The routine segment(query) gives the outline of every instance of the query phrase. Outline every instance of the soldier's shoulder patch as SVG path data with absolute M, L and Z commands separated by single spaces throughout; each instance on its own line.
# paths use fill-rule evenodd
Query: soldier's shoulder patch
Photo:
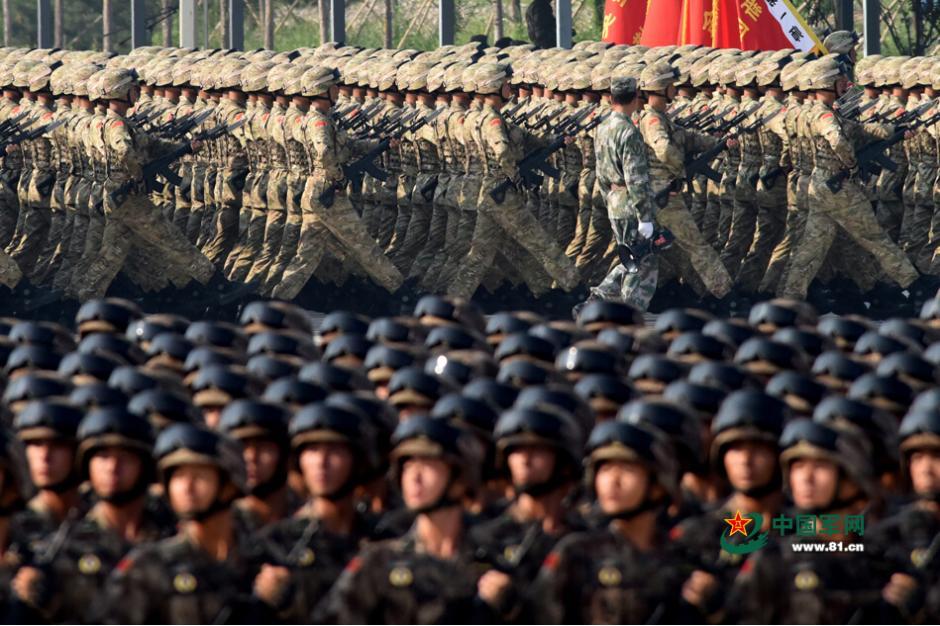
M 739 574 L 747 575 L 752 571 L 754 566 L 751 558 L 747 558 L 742 564 L 739 570 Z
M 96 125 L 97 129 L 102 129 L 104 125 L 104 122 L 102 121 L 98 121 Z
M 172 113 L 168 113 L 167 115 L 167 119 L 169 120 L 173 120 L 175 119 L 175 115 Z
M 502 121 L 499 117 L 495 118 L 490 121 L 490 125 L 494 126 L 499 125 L 503 122 Z
M 356 556 L 349 561 L 344 569 L 344 571 L 352 573 L 358 572 L 362 566 L 362 560 L 360 557 Z
M 115 567 L 115 571 L 121 574 L 125 573 L 132 567 L 134 563 L 134 559 L 130 556 L 126 556 L 120 560 Z
M 324 120 L 319 120 L 313 125 L 316 127 L 324 127 L 328 125 L 328 122 Z
M 299 116 L 298 116 L 294 118 L 294 123 L 297 124 L 301 123 L 301 122 L 303 118 Z
M 904 108 L 900 108 L 896 111 L 895 115 L 899 117 L 905 113 L 905 109 Z
M 458 121 L 458 123 L 462 124 L 464 122 L 465 118 L 464 116 L 461 116 Z
M 51 119 L 53 117 L 54 113 L 50 111 L 43 115 L 42 119 L 45 120 Z
M 264 113 L 262 116 L 262 120 L 265 121 L 266 121 L 269 119 L 270 115 L 270 113 Z
M 678 525 L 669 530 L 669 538 L 672 540 L 677 540 L 681 538 L 684 534 L 684 529 L 680 526 L 682 525 Z
M 237 113 L 234 119 L 237 121 L 242 120 L 240 119 L 244 118 L 244 113 L 242 112 L 238 112 L 240 113 Z
M 655 116 L 649 116 L 647 119 L 649 124 L 656 124 L 660 123 L 659 117 Z
M 833 113 L 829 112 L 827 112 L 822 115 L 820 119 L 826 119 L 831 118 L 833 117 Z
M 781 108 L 781 113 L 786 113 L 788 110 L 788 108 L 784 106 L 784 107 Z
M 555 551 L 551 551 L 545 558 L 542 564 L 542 567 L 551 571 L 556 570 L 560 562 L 561 558 L 559 554 Z
M 277 117 L 277 122 L 279 123 L 283 123 L 284 119 L 285 119 L 283 115 L 281 115 Z

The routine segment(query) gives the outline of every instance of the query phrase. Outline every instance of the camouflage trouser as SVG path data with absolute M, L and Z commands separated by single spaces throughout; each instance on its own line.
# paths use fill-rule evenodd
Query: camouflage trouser
M 394 233 L 394 229 L 398 214 L 397 200 L 398 188 L 398 177 L 396 173 L 390 172 L 387 181 L 377 181 L 374 192 L 375 204 L 372 216 L 373 222 L 369 231 L 382 249 L 387 249 Z
M 779 293 L 779 289 L 785 284 L 787 271 L 789 266 L 792 252 L 802 236 L 808 213 L 808 190 L 811 176 L 798 171 L 792 171 L 789 175 L 787 181 L 787 201 L 786 218 L 783 237 L 774 248 L 758 289 L 761 293 Z
M 721 260 L 731 276 L 736 276 L 740 268 L 741 263 L 753 243 L 757 220 L 758 208 L 756 200 L 757 190 L 754 181 L 759 171 L 758 167 L 742 166 L 739 170 L 734 185 L 732 204 L 732 214 L 728 229 L 728 235 L 720 254 Z
M 595 181 L 590 197 L 590 221 L 585 238 L 584 246 L 575 260 L 576 267 L 585 278 L 592 277 L 606 271 L 610 264 L 604 262 L 605 254 L 612 240 L 612 235 L 610 222 L 607 216 L 605 202 L 599 186 Z
M 10 288 L 15 287 L 18 283 L 22 276 L 22 272 L 11 256 L 0 250 L 0 284 Z
M 662 226 L 670 230 L 674 236 L 676 246 L 687 256 L 691 266 L 700 278 L 709 292 L 720 298 L 727 294 L 732 285 L 731 279 L 715 251 L 703 237 L 685 204 L 684 194 L 672 193 L 666 206 L 657 211 L 656 220 Z
M 265 203 L 269 178 L 267 171 L 261 171 L 253 178 L 251 188 L 247 193 L 250 204 L 246 230 L 239 247 L 236 248 L 238 255 L 233 262 L 228 276 L 230 281 L 239 282 L 245 282 L 255 263 L 262 256 L 268 217 L 268 213 Z
M 702 216 L 701 225 L 701 231 L 707 242 L 717 250 L 722 246 L 719 240 L 719 223 L 721 215 L 721 191 L 720 183 L 706 178 L 705 187 L 705 209 Z
M 205 202 L 205 193 L 206 163 L 201 161 L 193 161 L 191 173 L 190 198 L 191 204 L 187 219 L 185 232 L 188 239 L 199 248 L 204 242 L 199 241 L 202 223 L 208 209 Z
M 303 220 L 301 205 L 301 197 L 303 193 L 306 177 L 300 172 L 288 172 L 286 183 L 286 214 L 278 249 L 269 269 L 261 293 L 270 294 L 277 286 L 286 268 L 292 261 L 296 255 Z
M 556 187 L 556 213 L 555 240 L 563 249 L 567 249 L 575 235 L 577 220 L 580 207 L 578 193 L 579 177 L 563 171 Z
M 449 174 L 440 174 L 438 180 L 431 205 L 431 216 L 429 221 L 426 240 L 414 260 L 407 275 L 409 280 L 422 278 L 430 273 L 432 268 L 438 271 L 446 259 L 444 251 L 444 243 L 448 224 L 449 214 L 456 211 L 455 207 L 450 207 L 446 202 L 446 197 L 452 187 L 459 185 Z
M 100 248 L 105 226 L 105 218 L 102 199 L 104 191 L 103 184 L 98 180 L 89 180 L 87 208 L 88 223 L 83 234 L 79 261 L 74 266 L 65 292 L 75 297 L 90 264 L 95 260 L 97 252 Z
M 551 237 L 538 223 L 535 217 L 523 206 L 523 199 L 515 188 L 507 190 L 503 203 L 496 203 L 488 193 L 501 181 L 491 178 L 482 185 L 478 201 L 478 214 L 469 250 L 447 291 L 450 295 L 470 298 L 476 290 L 487 270 L 491 267 L 499 249 L 502 234 L 506 236 L 508 245 L 520 245 L 533 255 L 551 277 L 556 280 L 561 288 L 568 290 L 573 289 L 578 283 L 577 271 Z M 533 281 L 538 282 L 541 278 L 534 276 Z
M 478 178 L 465 177 L 461 185 L 448 194 L 447 201 L 448 205 L 454 207 L 454 212 L 448 215 L 443 252 L 444 258 L 439 272 L 429 271 L 426 280 L 428 285 L 427 290 L 436 293 L 444 293 L 462 266 L 463 260 L 470 250 L 476 226 L 477 216 L 477 199 L 480 192 L 482 181 Z M 426 283 L 422 281 L 421 286 L 424 287 Z
M 19 170 L 0 170 L 0 250 L 5 249 L 13 238 L 16 227 L 19 210 L 19 202 L 16 189 L 20 175 Z
M 238 241 L 239 231 L 239 218 L 242 201 L 242 194 L 248 169 L 240 168 L 236 169 L 226 168 L 217 171 L 214 183 L 214 193 L 216 209 L 212 231 L 213 235 L 204 248 L 204 254 L 215 265 L 223 266 L 232 250 Z
M 933 200 L 933 188 L 937 175 L 937 169 L 928 165 L 921 165 L 913 178 L 909 194 L 906 198 L 906 206 L 911 205 L 911 212 L 905 214 L 901 232 L 902 247 L 921 272 L 929 271 L 931 259 L 936 242 L 931 247 L 930 229 L 935 206 Z
M 411 208 L 411 217 L 405 228 L 404 233 L 400 238 L 397 232 L 390 248 L 393 252 L 390 256 L 398 269 L 403 275 L 408 276 L 411 267 L 416 260 L 424 244 L 428 242 L 432 217 L 434 213 L 433 202 L 434 190 L 429 191 L 427 196 L 420 191 L 423 187 L 434 181 L 435 175 L 429 174 L 421 174 L 416 179 L 409 204 Z
M 574 233 L 566 248 L 565 253 L 568 258 L 575 261 L 581 252 L 585 245 L 590 224 L 593 199 L 593 189 L 595 178 L 593 171 L 582 171 L 578 184 L 578 206 Z
M 652 254 L 647 256 L 640 262 L 636 272 L 631 273 L 619 262 L 611 268 L 600 284 L 590 289 L 592 296 L 598 298 L 625 303 L 644 311 L 647 309 L 655 293 L 658 280 L 658 259 Z M 612 233 L 616 244 L 622 245 L 634 240 L 634 236 L 638 225 L 638 219 L 633 210 L 626 206 L 624 192 L 613 190 L 606 195 Z
M 803 234 L 792 255 L 791 264 L 782 292 L 782 296 L 804 299 L 810 283 L 816 275 L 828 252 L 835 236 L 837 226 L 841 226 L 857 243 L 874 255 L 886 275 L 903 287 L 909 286 L 918 276 L 917 271 L 879 225 L 862 188 L 853 181 L 847 181 L 839 192 L 833 195 L 824 182 L 834 173 L 818 169 L 812 175 L 809 187 L 809 212 Z
M 218 199 L 215 193 L 216 182 L 218 173 L 215 164 L 211 163 L 207 165 L 202 188 L 205 208 L 201 216 L 201 221 L 199 225 L 199 232 L 197 238 L 197 246 L 202 250 L 206 250 L 208 245 L 213 239 L 215 235 L 216 218 L 219 207 Z
M 385 248 L 385 252 L 391 259 L 397 259 L 401 247 L 408 230 L 408 225 L 412 218 L 413 212 L 412 196 L 415 188 L 415 177 L 401 173 L 398 177 L 398 184 L 396 190 L 396 205 L 397 209 L 394 223 L 391 228 L 392 232 L 389 242 Z
M 875 214 L 878 222 L 893 242 L 899 241 L 904 209 L 902 198 L 902 189 L 907 172 L 907 167 L 900 167 L 896 173 L 884 169 L 879 176 L 875 185 L 878 200 L 875 209 Z
M 709 240 L 705 225 L 705 219 L 708 203 L 707 178 L 700 176 L 696 176 L 692 181 L 691 187 L 688 191 L 688 206 L 693 218 L 707 240 Z
M 89 205 L 92 181 L 83 177 L 74 178 L 74 184 L 65 192 L 71 208 L 70 219 L 68 226 L 69 231 L 66 247 L 52 283 L 54 289 L 64 291 L 68 288 L 72 274 L 80 264 L 89 228 Z
M 754 240 L 741 265 L 735 280 L 737 287 L 750 294 L 757 291 L 772 254 L 784 235 L 787 211 L 787 192 L 786 177 L 782 173 L 768 188 L 763 181 L 758 182 L 757 191 L 757 200 L 758 212 Z
M 714 249 L 723 250 L 729 239 L 734 213 L 735 191 L 735 185 L 737 177 L 737 167 L 728 164 L 728 170 L 722 170 L 722 176 L 718 191 L 718 199 L 719 211 Z
M 303 208 L 303 225 L 296 255 L 284 272 L 283 278 L 272 293 L 275 297 L 290 300 L 297 295 L 312 275 L 325 251 L 328 237 L 335 238 L 346 254 L 367 272 L 373 280 L 390 292 L 395 291 L 402 283 L 402 276 L 368 234 L 348 199 L 344 191 L 337 193 L 331 206 L 327 207 L 320 203 L 318 198 L 329 182 L 314 176 L 309 179 L 305 188 L 302 203 Z
M 19 236 L 15 235 L 8 253 L 18 264 L 26 276 L 33 280 L 41 263 L 45 261 L 41 256 L 51 222 L 50 207 L 50 196 L 55 173 L 50 170 L 33 170 L 31 176 L 21 178 L 21 183 L 18 189 L 21 207 L 22 226 L 18 223 Z
M 244 179 L 238 214 L 235 241 L 223 265 L 226 276 L 230 276 L 233 266 L 243 253 L 247 241 L 249 224 L 250 224 L 257 196 L 252 194 L 256 184 L 256 178 L 264 173 L 253 170 L 248 170 Z
M 172 213 L 172 223 L 189 238 L 187 227 L 192 207 L 192 199 L 193 173 L 191 161 L 185 161 L 180 163 L 177 172 L 181 179 L 181 184 L 173 188 L 174 199 L 173 200 L 174 205 Z
M 263 236 L 259 253 L 253 258 L 251 267 L 244 280 L 248 282 L 258 282 L 263 285 L 279 250 L 287 215 L 287 172 L 281 169 L 273 169 L 268 173 L 266 189 L 259 189 L 259 194 L 264 198 L 265 217 Z

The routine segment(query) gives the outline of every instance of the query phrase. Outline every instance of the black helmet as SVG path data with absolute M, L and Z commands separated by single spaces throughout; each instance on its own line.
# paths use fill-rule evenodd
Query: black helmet
M 292 376 L 296 374 L 299 368 L 296 362 L 287 358 L 264 354 L 259 354 L 250 358 L 245 367 L 247 372 L 266 383 L 283 378 Z
M 526 359 L 542 365 L 549 366 L 554 362 L 557 348 L 550 340 L 523 333 L 515 333 L 504 338 L 502 342 L 497 346 L 495 353 L 495 359 L 501 364 L 510 362 L 519 359 Z
M 391 435 L 399 421 L 397 413 L 391 405 L 368 392 L 339 392 L 330 394 L 325 403 L 330 406 L 335 406 L 360 413 L 370 420 L 375 423 L 379 440 L 381 459 L 385 460 Z
M 415 356 L 413 352 L 405 349 L 393 347 L 389 345 L 379 344 L 371 347 L 365 358 L 364 365 L 369 380 L 376 384 L 388 382 L 396 371 L 414 364 Z
M 838 428 L 805 418 L 800 418 L 787 423 L 779 442 L 785 479 L 784 483 L 785 489 L 789 490 L 789 469 L 794 460 L 804 458 L 813 458 L 827 460 L 841 468 L 864 491 L 870 494 L 874 492 L 872 453 L 866 439 L 859 429 Z M 842 508 L 851 503 L 831 503 L 827 509 Z
M 75 321 L 79 334 L 83 336 L 94 333 L 105 333 L 124 334 L 130 322 L 143 317 L 143 313 L 137 305 L 127 300 L 116 298 L 106 298 L 87 301 L 80 308 L 76 315 Z
M 642 326 L 645 322 L 642 312 L 624 303 L 609 301 L 600 299 L 588 302 L 581 310 L 578 315 L 577 323 L 590 332 L 597 332 L 606 328 L 621 326 Z
M 668 384 L 685 376 L 687 369 L 685 365 L 668 357 L 650 354 L 643 354 L 636 357 L 630 367 L 628 373 L 628 378 L 637 390 L 646 394 L 661 394 L 663 390 Z
M 412 318 L 405 317 L 401 318 L 386 318 L 374 319 L 369 325 L 366 338 L 373 342 L 401 347 L 410 347 L 419 343 L 423 343 L 424 329 Z
M 736 348 L 755 335 L 759 332 L 742 320 L 734 319 L 714 319 L 706 324 L 701 330 L 702 334 L 714 337 Z
M 298 374 L 299 380 L 313 383 L 331 391 L 347 391 L 372 390 L 373 386 L 362 372 L 358 369 L 352 369 L 322 362 L 311 362 L 302 367 Z
M 554 475 L 545 485 L 534 485 L 522 486 L 524 490 L 531 494 L 535 490 L 544 493 L 557 487 L 565 481 L 576 478 L 579 469 L 583 442 L 583 436 L 578 425 L 569 415 L 555 411 L 546 411 L 532 408 L 515 408 L 502 414 L 495 426 L 493 434 L 497 448 L 497 464 L 502 468 L 506 468 L 507 458 L 513 449 L 520 446 L 533 445 L 547 446 L 555 449 L 558 453 Z
M 160 388 L 181 392 L 185 390 L 178 377 L 165 371 L 148 369 L 132 366 L 122 366 L 114 369 L 108 379 L 108 385 L 122 391 L 129 397 L 145 389 Z
M 620 407 L 637 397 L 637 392 L 619 376 L 608 374 L 588 374 L 580 379 L 574 387 L 574 391 L 588 404 L 597 416 L 603 415 L 610 416 L 618 411 Z
M 125 333 L 127 339 L 144 347 L 155 337 L 162 333 L 174 333 L 182 335 L 188 327 L 190 322 L 184 317 L 171 314 L 153 314 L 134 321 L 129 324 Z
M 323 360 L 326 362 L 348 367 L 356 368 L 361 366 L 373 343 L 361 335 L 343 334 L 331 340 L 324 351 Z
M 789 345 L 796 349 L 801 351 L 811 358 L 815 358 L 824 351 L 834 348 L 834 343 L 824 335 L 810 328 L 796 327 L 791 327 L 778 330 L 770 337 L 775 341 Z
M 304 407 L 296 413 L 290 421 L 288 429 L 291 447 L 297 457 L 304 447 L 311 444 L 325 442 L 335 442 L 347 444 L 353 450 L 357 462 L 354 464 L 353 475 L 341 493 L 330 494 L 334 497 L 346 495 L 350 488 L 372 479 L 382 466 L 383 460 L 380 456 L 379 432 L 374 421 L 365 416 L 362 411 L 349 407 L 343 407 L 319 402 Z
M 414 310 L 413 317 L 417 318 L 422 325 L 429 326 L 447 325 L 452 326 L 461 326 L 481 333 L 485 327 L 485 319 L 479 308 L 471 302 L 458 298 L 447 298 L 435 295 L 425 295 L 417 303 Z
M 935 365 L 940 365 L 940 342 L 936 342 L 931 344 L 924 352 L 922 356 L 927 360 Z
M 184 381 L 186 385 L 191 385 L 196 376 L 200 370 L 206 367 L 216 365 L 224 366 L 241 364 L 243 361 L 241 357 L 211 346 L 198 346 L 191 351 L 184 362 L 183 369 L 185 376 Z
M 865 401 L 900 418 L 907 410 L 914 398 L 914 393 L 910 386 L 895 377 L 878 375 L 874 373 L 869 373 L 859 377 L 850 387 L 846 397 Z
M 807 416 L 811 415 L 815 406 L 828 394 L 829 390 L 826 386 L 810 377 L 793 371 L 785 371 L 775 375 L 767 384 L 765 389 L 768 394 L 786 402 L 795 414 Z
M 515 400 L 518 396 L 519 390 L 515 387 L 507 383 L 502 383 L 494 380 L 481 378 L 470 382 L 463 388 L 462 393 L 464 396 L 490 403 L 499 411 L 508 409 L 514 404 Z
M 182 373 L 185 361 L 194 346 L 194 344 L 179 334 L 170 332 L 164 332 L 153 337 L 146 347 L 146 354 L 148 358 L 146 365 L 150 368 L 162 368 L 177 373 Z
M 23 403 L 31 400 L 56 397 L 65 397 L 72 391 L 73 385 L 58 374 L 42 373 L 30 373 L 9 382 L 3 393 L 2 404 L 16 412 Z
M 350 312 L 341 310 L 329 313 L 323 318 L 317 331 L 318 342 L 322 345 L 326 344 L 338 336 L 347 334 L 354 335 L 365 336 L 368 330 L 370 321 L 367 317 Z
M 501 366 L 497 375 L 497 381 L 509 384 L 519 389 L 529 386 L 542 385 L 561 380 L 555 370 L 526 360 L 515 360 Z
M 904 352 L 919 353 L 921 350 L 919 346 L 910 340 L 886 336 L 870 330 L 858 339 L 853 350 L 854 354 L 866 361 L 875 365 L 883 357 L 896 352 Z
M 480 482 L 480 472 L 484 457 L 482 445 L 469 431 L 459 428 L 447 420 L 418 415 L 400 423 L 392 434 L 390 458 L 395 474 L 395 482 L 400 484 L 402 464 L 409 457 L 430 457 L 443 459 L 450 464 L 454 471 L 451 481 L 462 479 L 469 488 L 474 489 Z M 429 510 L 456 503 L 449 502 L 446 492 Z
M 673 359 L 685 363 L 692 364 L 704 361 L 724 361 L 729 359 L 733 353 L 732 346 L 717 338 L 696 331 L 692 331 L 676 335 L 669 345 L 667 355 Z
M 190 423 L 176 423 L 164 429 L 157 438 L 154 448 L 154 455 L 165 488 L 174 469 L 184 465 L 197 464 L 204 464 L 216 467 L 228 482 L 234 485 L 239 495 L 247 493 L 245 481 L 245 467 L 240 445 L 234 440 L 217 432 Z M 210 508 L 200 515 L 208 515 L 226 508 L 230 503 L 218 500 Z
M 618 413 L 617 420 L 623 422 L 648 425 L 662 431 L 671 441 L 675 449 L 681 471 L 699 474 L 704 471 L 706 458 L 702 438 L 702 423 L 695 415 L 677 403 L 660 399 L 654 400 L 635 400 L 622 407 Z
M 307 336 L 312 336 L 313 327 L 308 315 L 298 306 L 285 302 L 274 301 L 270 302 L 262 301 L 256 301 L 248 304 L 244 307 L 239 318 L 239 322 L 245 333 L 250 334 L 272 330 L 291 330 L 299 332 Z
M 669 342 L 682 333 L 701 331 L 707 323 L 713 320 L 714 316 L 704 310 L 687 308 L 674 308 L 662 312 L 657 318 L 654 325 L 655 330 Z
M 124 359 L 129 364 L 142 364 L 145 359 L 145 354 L 139 346 L 122 336 L 103 333 L 96 333 L 83 338 L 77 347 L 77 352 L 99 354 L 116 355 Z
M 450 420 L 459 426 L 471 429 L 485 439 L 492 439 L 493 430 L 499 415 L 492 405 L 485 401 L 465 396 L 455 392 L 444 396 L 436 402 L 430 413 L 430 417 Z
M 772 376 L 781 371 L 787 370 L 804 371 L 807 366 L 807 357 L 801 350 L 780 342 L 761 337 L 753 337 L 740 346 L 734 357 L 734 363 L 740 365 L 750 372 L 758 376 Z
M 68 402 L 87 411 L 95 408 L 113 406 L 123 407 L 127 404 L 128 398 L 124 392 L 118 389 L 110 387 L 104 382 L 80 385 L 74 388 L 68 396 Z
M 694 365 L 690 370 L 687 378 L 689 382 L 717 387 L 729 392 L 745 388 L 753 388 L 761 386 L 755 377 L 745 370 L 738 366 L 730 364 L 713 362 L 705 362 Z
M 878 332 L 883 335 L 894 338 L 913 342 L 920 349 L 930 344 L 937 336 L 936 330 L 928 327 L 919 321 L 903 319 L 904 318 L 894 318 L 882 322 L 878 327 Z
M 244 368 L 237 366 L 210 365 L 199 370 L 191 385 L 191 389 L 193 393 L 193 401 L 196 406 L 224 406 L 233 400 L 239 398 L 253 398 L 261 394 L 264 386 L 262 382 Z
M 875 408 L 868 403 L 839 396 L 830 396 L 818 404 L 813 414 L 814 421 L 837 427 L 852 425 L 862 430 L 866 435 L 873 451 L 875 471 L 878 475 L 896 470 L 899 462 L 898 445 L 898 429 L 897 422 L 893 416 Z
M 304 381 L 292 376 L 275 380 L 268 384 L 262 396 L 263 400 L 290 406 L 296 408 L 326 399 L 329 393 L 326 389 L 314 383 Z
M 597 340 L 601 343 L 608 345 L 620 354 L 629 359 L 630 355 L 647 354 L 663 354 L 669 346 L 666 340 L 651 328 L 633 327 L 635 328 L 607 328 L 597 334 Z
M 852 382 L 870 371 L 870 367 L 866 363 L 862 363 L 836 350 L 832 350 L 821 354 L 816 358 L 811 369 L 811 374 L 820 382 L 826 385 L 831 389 L 842 392 L 847 391 Z
M 876 368 L 876 373 L 883 376 L 895 376 L 917 391 L 921 391 L 938 384 L 937 369 L 935 365 L 920 356 L 906 352 L 896 352 L 883 358 Z
M 935 328 L 940 327 L 940 298 L 935 297 L 925 301 L 921 309 L 919 318 L 931 327 Z
M 748 318 L 748 323 L 766 335 L 785 327 L 805 325 L 813 326 L 818 322 L 818 316 L 811 304 L 801 301 L 779 298 L 759 303 L 751 308 Z
M 254 400 L 240 399 L 232 402 L 223 409 L 218 427 L 220 431 L 237 440 L 243 441 L 247 439 L 260 438 L 270 440 L 285 448 L 288 442 L 288 422 L 290 418 L 289 412 L 280 405 L 269 402 Z
M 860 316 L 831 316 L 827 315 L 819 320 L 816 328 L 821 334 L 830 338 L 839 350 L 851 351 L 860 337 L 873 328 L 871 321 Z
M 517 333 L 525 333 L 536 323 L 539 318 L 533 314 L 529 315 L 522 315 L 512 312 L 500 312 L 492 315 L 487 318 L 485 330 L 486 340 L 489 345 L 494 346 L 498 345 L 506 336 Z
M 594 490 L 594 481 L 598 467 L 605 462 L 617 460 L 642 463 L 649 468 L 651 480 L 656 480 L 672 498 L 677 498 L 679 493 L 680 468 L 672 445 L 669 440 L 663 433 L 644 424 L 633 424 L 617 420 L 603 422 L 594 427 L 588 438 L 585 448 L 586 454 L 584 461 L 585 471 L 585 479 L 589 489 Z
M 312 340 L 295 333 L 268 331 L 263 331 L 252 334 L 247 344 L 247 355 L 252 356 L 260 354 L 289 357 L 294 358 L 297 362 L 315 360 L 321 355 Z
M 558 384 L 528 387 L 521 390 L 514 404 L 514 408 L 532 408 L 547 412 L 562 412 L 572 417 L 584 433 L 593 426 L 594 416 L 590 407 L 570 386 Z
M 555 360 L 555 368 L 566 375 L 569 379 L 575 380 L 586 374 L 607 374 L 616 375 L 621 374 L 624 368 L 623 358 L 611 347 L 596 340 L 582 340 L 559 352 Z
M 915 451 L 924 450 L 940 450 L 940 411 L 933 409 L 912 409 L 901 422 L 899 430 L 900 450 L 903 460 L 902 469 L 906 476 L 909 472 L 910 457 Z M 937 494 L 932 494 L 935 498 Z
M 177 422 L 200 423 L 202 418 L 199 412 L 191 402 L 188 396 L 179 393 L 156 388 L 142 391 L 134 395 L 126 405 L 129 412 L 141 418 L 148 420 L 156 430 L 161 430 L 171 424 Z
M 95 409 L 82 419 L 77 430 L 78 447 L 77 462 L 82 479 L 87 481 L 89 462 L 97 450 L 107 447 L 117 447 L 129 449 L 138 452 L 143 462 L 143 469 L 136 485 L 125 493 L 112 495 L 108 501 L 116 502 L 115 498 L 128 501 L 145 493 L 149 484 L 155 479 L 155 469 L 152 456 L 154 437 L 153 431 L 149 422 L 121 407 L 112 406 Z
M 438 399 L 447 393 L 457 389 L 450 382 L 433 374 L 426 373 L 422 368 L 412 366 L 398 370 L 389 381 L 389 402 L 394 406 L 398 407 L 408 405 L 412 406 L 416 405 L 430 409 Z
M 12 378 L 14 374 L 21 375 L 26 371 L 56 372 L 59 366 L 61 358 L 60 354 L 46 346 L 38 345 L 20 345 L 11 352 L 6 361 L 4 372 L 7 376 Z
M 59 364 L 58 373 L 78 384 L 83 384 L 106 381 L 116 368 L 127 364 L 123 359 L 115 355 L 96 354 L 90 353 L 71 352 L 63 357 Z
M 792 415 L 787 405 L 779 399 L 757 390 L 742 390 L 730 393 L 722 404 L 711 425 L 713 439 L 710 454 L 712 462 L 720 472 L 724 471 L 722 460 L 725 452 L 732 443 L 742 441 L 765 441 L 776 447 L 785 425 Z
M 59 324 L 51 322 L 18 321 L 11 328 L 8 337 L 12 343 L 19 345 L 44 346 L 60 355 L 75 349 L 75 342 L 70 332 Z
M 245 352 L 247 345 L 247 338 L 243 330 L 238 326 L 226 322 L 204 321 L 196 321 L 189 324 L 184 337 L 198 346 L 212 346 L 222 350 L 229 351 L 235 355 L 240 355 Z
M 715 415 L 728 394 L 725 390 L 712 386 L 693 383 L 683 380 L 677 380 L 669 384 L 663 392 L 663 398 L 693 411 L 704 423 L 708 423 Z
M 448 352 L 429 357 L 425 362 L 425 372 L 439 376 L 451 381 L 459 387 L 477 378 L 489 378 L 496 375 L 498 371 L 497 365 L 489 353 L 479 350 L 453 350 Z
M 591 337 L 591 333 L 578 326 L 574 322 L 560 321 L 544 323 L 537 324 L 530 328 L 527 334 L 550 341 L 555 347 L 556 351 L 573 344 L 582 339 L 586 339 Z
M 61 399 L 50 399 L 31 400 L 17 413 L 13 423 L 17 437 L 24 442 L 43 439 L 60 439 L 68 441 L 75 441 L 78 426 L 84 415 L 81 409 Z
M 482 336 L 475 332 L 461 327 L 445 326 L 436 326 L 430 330 L 424 342 L 424 346 L 431 354 L 452 350 L 486 349 L 486 343 Z

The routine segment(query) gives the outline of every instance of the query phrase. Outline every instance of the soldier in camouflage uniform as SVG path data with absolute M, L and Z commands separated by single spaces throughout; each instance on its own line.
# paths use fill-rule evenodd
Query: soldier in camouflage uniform
M 829 57 L 814 62 L 807 78 L 809 89 L 816 92 L 816 99 L 807 117 L 809 135 L 813 138 L 814 168 L 809 187 L 810 208 L 804 232 L 791 257 L 791 269 L 782 290 L 783 296 L 804 299 L 809 284 L 822 264 L 835 236 L 833 224 L 838 224 L 861 246 L 873 255 L 890 279 L 905 288 L 917 278 L 918 273 L 898 248 L 890 240 L 875 220 L 867 199 L 851 173 L 856 166 L 853 139 L 862 137 L 865 131 L 877 137 L 885 137 L 888 131 L 870 125 L 865 128 L 837 119 L 830 105 L 845 87 L 845 70 L 835 58 Z M 830 178 L 845 170 L 850 173 L 838 191 L 832 191 L 827 183 Z

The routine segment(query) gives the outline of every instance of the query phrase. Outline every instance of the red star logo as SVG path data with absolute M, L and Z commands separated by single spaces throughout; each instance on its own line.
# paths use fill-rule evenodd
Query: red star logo
M 746 537 L 747 537 L 748 533 L 746 529 L 747 524 L 752 522 L 752 519 L 742 517 L 741 512 L 738 510 L 733 518 L 725 518 L 724 521 L 730 525 L 731 529 L 728 536 L 732 536 L 737 533 L 740 533 Z

